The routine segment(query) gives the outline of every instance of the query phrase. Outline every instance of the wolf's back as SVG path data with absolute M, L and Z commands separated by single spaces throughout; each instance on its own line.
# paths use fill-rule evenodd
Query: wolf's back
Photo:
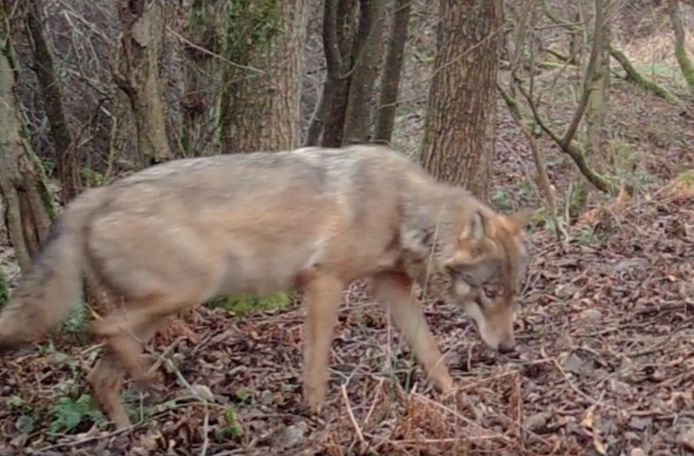
M 0 353 L 8 351 L 35 340 L 67 318 L 71 309 L 77 302 L 81 295 L 84 260 L 84 227 L 90 215 L 103 201 L 104 192 L 100 189 L 93 189 L 83 193 L 65 208 L 54 228 L 54 235 L 23 276 L 18 287 L 9 303 L 0 311 Z

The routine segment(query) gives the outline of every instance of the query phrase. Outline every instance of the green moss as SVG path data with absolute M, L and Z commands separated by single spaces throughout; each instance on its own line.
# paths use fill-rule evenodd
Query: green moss
M 262 53 L 268 51 L 273 40 L 281 31 L 281 0 L 228 0 L 226 4 L 227 10 L 227 24 L 226 28 L 227 44 L 227 57 L 231 60 L 241 64 L 249 64 L 251 53 Z
M 642 88 L 653 93 L 657 96 L 671 102 L 677 101 L 677 98 L 667 89 L 654 81 L 647 78 L 640 73 L 628 59 L 624 53 L 610 45 L 609 50 L 610 55 L 618 61 L 622 66 L 627 74 L 627 79 Z
M 675 55 L 680 65 L 682 73 L 691 91 L 694 92 L 694 65 L 687 54 L 685 46 L 677 44 L 675 48 Z
M 254 310 L 268 311 L 271 310 L 286 310 L 290 305 L 294 297 L 294 293 L 281 291 L 267 296 L 259 296 L 248 294 L 232 294 L 215 299 L 208 302 L 207 306 L 214 308 L 223 308 L 240 316 L 243 316 Z
M 690 169 L 682 172 L 677 176 L 677 179 L 681 181 L 687 185 L 687 186 L 691 186 L 694 187 L 694 169 Z

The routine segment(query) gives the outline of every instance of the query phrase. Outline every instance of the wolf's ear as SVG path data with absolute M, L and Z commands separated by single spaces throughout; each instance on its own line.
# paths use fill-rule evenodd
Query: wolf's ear
M 458 236 L 458 241 L 456 250 L 453 256 L 444 261 L 444 267 L 449 270 L 458 268 L 462 265 L 468 265 L 478 262 L 480 253 L 480 247 L 489 234 L 490 222 L 482 212 L 477 210 L 472 213 L 470 218 Z
M 531 208 L 523 208 L 512 214 L 507 216 L 509 223 L 512 228 L 512 231 L 517 232 L 521 231 L 529 222 L 534 214 L 535 210 Z
M 470 243 L 476 244 L 484 240 L 487 235 L 488 226 L 488 222 L 483 214 L 479 211 L 474 211 L 468 225 L 461 234 L 460 241 Z

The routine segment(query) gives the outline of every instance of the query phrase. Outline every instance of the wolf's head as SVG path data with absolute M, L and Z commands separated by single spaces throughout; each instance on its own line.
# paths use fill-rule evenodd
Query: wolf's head
M 444 265 L 450 276 L 450 296 L 475 322 L 482 339 L 489 347 L 503 353 L 512 351 L 515 347 L 515 340 L 513 327 L 517 297 L 523 285 L 527 268 L 527 253 L 523 238 L 523 228 L 532 216 L 532 210 L 524 209 L 514 214 L 508 215 L 499 214 L 488 211 L 476 211 L 465 219 L 462 232 L 458 236 L 456 248 L 453 255 L 444 261 Z

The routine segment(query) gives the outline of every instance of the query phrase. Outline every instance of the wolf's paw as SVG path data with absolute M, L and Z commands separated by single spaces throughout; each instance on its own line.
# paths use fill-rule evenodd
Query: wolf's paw
M 141 371 L 143 372 L 134 373 L 132 376 L 133 381 L 137 386 L 139 388 L 146 391 L 158 393 L 162 392 L 164 388 L 162 384 L 158 382 L 157 376 L 155 372 L 147 371 Z
M 324 406 L 324 396 L 321 392 L 314 389 L 308 389 L 304 394 L 304 405 L 309 415 L 319 416 L 323 410 Z

